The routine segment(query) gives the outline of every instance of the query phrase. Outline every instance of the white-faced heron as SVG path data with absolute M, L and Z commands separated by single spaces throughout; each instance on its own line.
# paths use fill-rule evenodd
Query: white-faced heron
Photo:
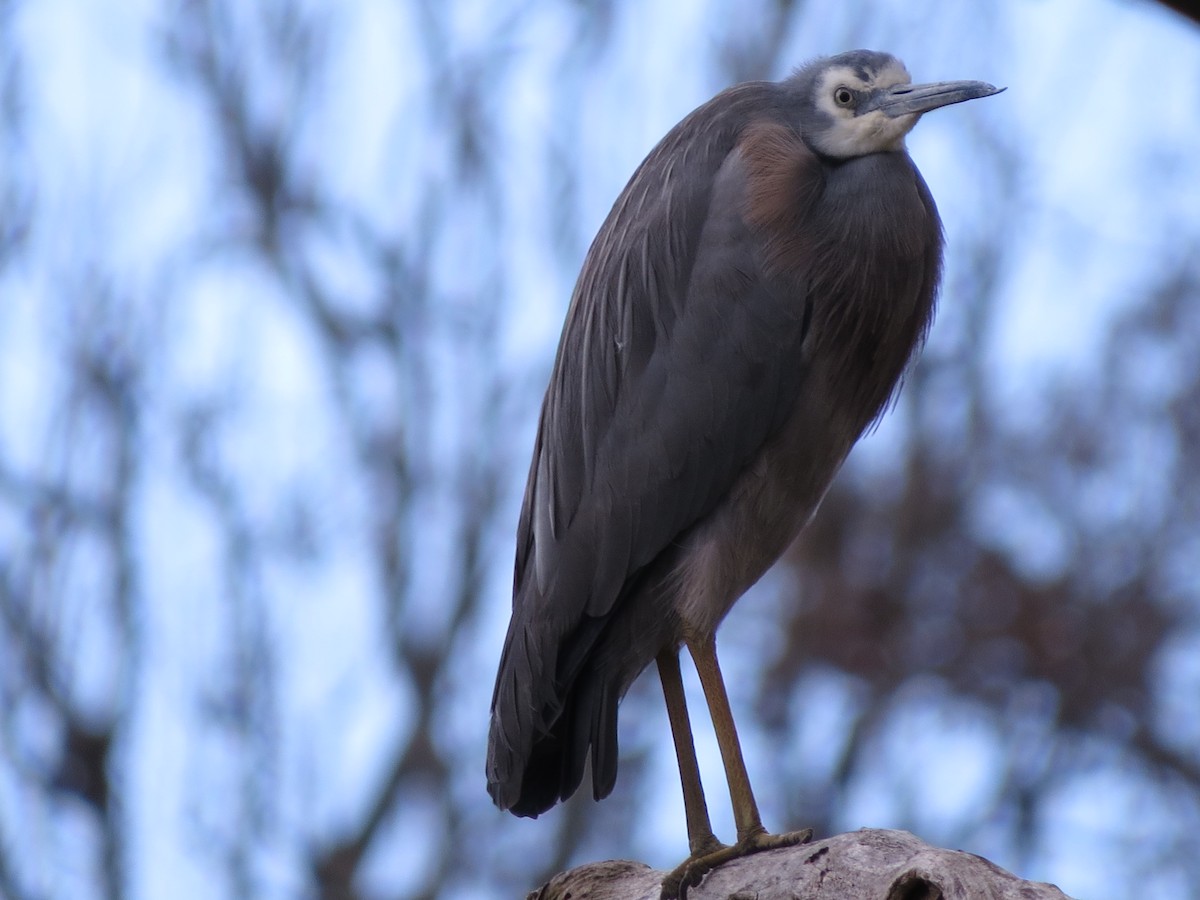
M 784 551 L 811 516 L 854 443 L 885 408 L 931 323 L 942 260 L 942 231 L 933 198 L 905 149 L 904 139 L 924 111 L 997 93 L 992 85 L 967 80 L 914 86 L 903 64 L 883 52 L 855 51 L 813 62 L 780 83 L 750 82 L 728 89 L 694 111 L 666 135 L 632 176 L 590 247 L 575 288 L 542 411 L 518 529 L 512 615 L 493 695 L 487 767 L 488 789 L 498 807 L 534 817 L 577 790 L 590 755 L 593 795 L 607 797 L 617 779 L 617 705 L 639 672 L 657 660 L 680 768 L 691 856 L 663 885 L 670 897 L 729 857 L 807 839 L 809 832 L 767 835 L 748 780 L 715 650 L 714 632 L 733 604 Z M 737 829 L 737 845 L 725 848 L 713 835 L 701 786 L 677 656 L 685 644 L 696 665 L 723 758 Z

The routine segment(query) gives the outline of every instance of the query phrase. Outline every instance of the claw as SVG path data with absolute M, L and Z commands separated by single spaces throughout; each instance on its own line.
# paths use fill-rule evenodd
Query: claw
M 664 878 L 659 900 L 686 900 L 688 890 L 698 885 L 709 872 L 730 860 L 760 852 L 807 843 L 813 836 L 812 828 L 775 835 L 763 832 L 752 834 L 731 846 L 721 846 L 717 849 L 689 857 Z

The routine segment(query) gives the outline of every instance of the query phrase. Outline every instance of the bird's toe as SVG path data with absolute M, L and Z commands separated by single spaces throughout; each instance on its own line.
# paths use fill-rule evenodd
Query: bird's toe
M 758 832 L 746 836 L 733 845 L 718 845 L 716 849 L 704 851 L 694 854 L 673 870 L 664 878 L 659 900 L 686 900 L 689 889 L 698 885 L 709 872 L 730 860 L 769 850 L 793 846 L 806 843 L 813 838 L 813 830 L 809 828 L 781 834 Z

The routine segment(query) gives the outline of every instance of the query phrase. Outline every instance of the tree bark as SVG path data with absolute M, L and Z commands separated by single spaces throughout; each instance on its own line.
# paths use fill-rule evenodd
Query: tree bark
M 905 831 L 865 829 L 793 847 L 769 851 L 734 860 L 710 872 L 699 885 L 687 890 L 688 900 L 969 900 L 1068 900 L 1055 885 L 1026 881 L 974 854 L 934 847 Z M 527 900 L 658 900 L 661 882 L 667 873 L 637 862 L 617 860 L 584 865 L 555 876 L 542 888 L 529 894 Z

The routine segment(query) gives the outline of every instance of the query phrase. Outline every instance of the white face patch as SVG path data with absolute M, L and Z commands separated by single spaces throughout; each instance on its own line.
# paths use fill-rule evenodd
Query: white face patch
M 842 106 L 836 99 L 839 89 L 846 88 L 855 92 L 889 88 L 899 85 L 912 83 L 910 75 L 899 61 L 893 61 L 877 72 L 869 74 L 865 81 L 852 66 L 839 66 L 824 72 L 817 87 L 816 106 L 833 120 L 833 126 L 813 137 L 813 142 L 819 151 L 834 158 L 848 158 L 874 153 L 902 149 L 906 135 L 917 122 L 919 115 L 908 115 L 892 118 L 877 109 L 857 116 L 853 106 Z

